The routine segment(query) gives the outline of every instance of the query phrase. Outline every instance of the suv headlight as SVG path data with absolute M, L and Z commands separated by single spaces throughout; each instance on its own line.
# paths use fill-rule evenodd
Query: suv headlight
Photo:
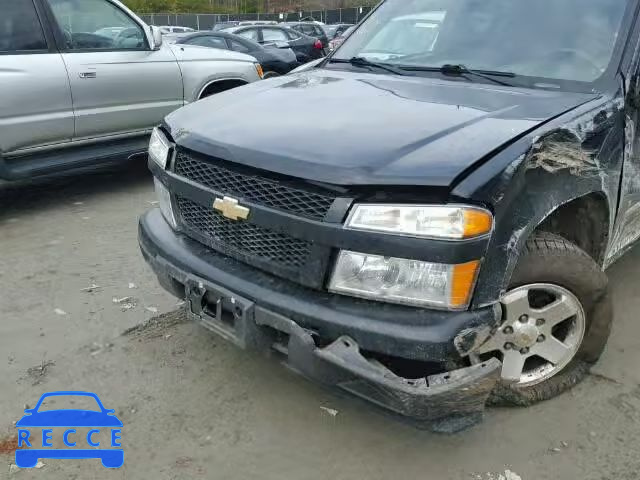
M 469 303 L 478 271 L 479 261 L 456 265 L 439 264 L 407 259 L 381 256 L 342 250 L 335 267 L 329 288 L 332 292 L 380 301 L 415 306 L 428 306 L 454 310 L 465 309 Z
M 149 157 L 162 168 L 165 169 L 168 161 L 170 150 L 170 143 L 166 137 L 158 127 L 153 129 L 150 139 L 148 150 Z
M 339 254 L 329 286 L 330 291 L 337 293 L 386 302 L 417 306 L 426 306 L 454 310 L 460 310 L 468 307 L 472 294 L 480 264 L 479 260 L 461 264 L 441 264 L 403 258 L 389 257 L 344 250 Z M 454 240 L 461 240 L 490 234 L 493 224 L 493 218 L 490 212 L 477 207 L 434 205 L 372 205 L 361 204 L 355 206 L 346 223 L 346 228 L 379 232 L 385 234 Z
M 170 225 L 172 228 L 176 229 L 177 225 L 176 218 L 174 213 L 172 204 L 171 195 L 169 191 L 159 179 L 154 178 L 154 184 L 159 206 L 162 213 L 165 219 Z
M 347 228 L 360 230 L 377 231 L 392 234 L 411 236 L 451 239 L 465 239 L 484 235 L 491 232 L 493 221 L 491 213 L 481 208 L 462 206 L 430 205 L 392 205 L 360 204 L 355 206 L 347 222 Z

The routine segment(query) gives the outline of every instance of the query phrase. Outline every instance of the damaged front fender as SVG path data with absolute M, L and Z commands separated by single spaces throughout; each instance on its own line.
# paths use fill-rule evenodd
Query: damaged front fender
M 473 304 L 477 308 L 497 303 L 508 288 L 521 251 L 529 237 L 539 228 L 565 237 L 582 248 L 599 262 L 603 261 L 608 240 L 611 236 L 616 203 L 619 191 L 624 142 L 624 117 L 622 92 L 618 91 L 610 96 L 603 96 L 552 120 L 510 145 L 458 183 L 452 192 L 453 196 L 464 201 L 472 200 L 490 206 L 494 213 L 496 227 L 491 238 L 477 283 Z

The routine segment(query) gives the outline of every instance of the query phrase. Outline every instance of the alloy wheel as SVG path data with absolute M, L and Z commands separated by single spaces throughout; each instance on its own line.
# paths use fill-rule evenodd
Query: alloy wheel
M 543 382 L 559 372 L 573 359 L 583 340 L 586 328 L 586 318 L 581 303 L 573 293 L 566 289 L 557 285 L 545 283 L 538 283 L 518 287 L 508 292 L 502 299 L 504 321 L 494 335 L 475 352 L 475 357 L 497 355 L 503 359 L 502 376 L 504 381 L 515 383 L 518 387 L 525 387 Z

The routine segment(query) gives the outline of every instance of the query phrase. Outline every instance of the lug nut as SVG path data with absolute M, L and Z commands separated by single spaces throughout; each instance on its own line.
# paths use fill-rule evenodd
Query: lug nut
M 508 326 L 504 328 L 503 333 L 507 335 L 509 335 L 513 334 L 514 329 L 510 326 Z
M 546 339 L 545 335 L 542 335 L 542 334 L 538 336 L 537 341 L 539 343 L 541 343 L 545 341 Z
M 541 326 L 545 324 L 545 319 L 541 318 L 536 320 L 536 324 L 537 326 Z
M 529 353 L 529 348 L 527 347 L 520 349 L 520 353 L 524 355 Z
M 519 321 L 522 323 L 527 323 L 529 319 L 528 315 L 524 314 L 526 315 L 522 315 L 519 317 Z
M 505 343 L 504 348 L 506 350 L 511 350 L 513 347 L 514 346 L 510 343 Z

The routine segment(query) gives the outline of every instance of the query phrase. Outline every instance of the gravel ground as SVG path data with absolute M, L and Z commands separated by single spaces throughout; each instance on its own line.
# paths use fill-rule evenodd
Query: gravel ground
M 609 347 L 593 375 L 567 395 L 528 409 L 490 409 L 483 425 L 454 436 L 435 435 L 403 424 L 356 400 L 322 388 L 292 374 L 274 360 L 236 349 L 197 325 L 187 322 L 175 299 L 162 291 L 138 251 L 136 218 L 153 204 L 152 182 L 143 164 L 131 164 L 124 168 L 0 187 L 0 478 L 84 479 L 89 478 L 167 479 L 201 478 L 230 479 L 385 479 L 392 478 L 504 480 L 571 479 L 637 479 L 640 462 L 640 326 L 637 313 L 640 309 L 640 248 L 633 251 L 609 270 L 617 312 L 615 328 Z M 58 390 L 94 390 L 123 422 L 124 467 L 107 471 L 98 460 L 69 461 L 45 460 L 42 469 L 25 470 L 12 469 L 14 422 L 21 417 L 25 403 L 32 406 L 43 392 Z

